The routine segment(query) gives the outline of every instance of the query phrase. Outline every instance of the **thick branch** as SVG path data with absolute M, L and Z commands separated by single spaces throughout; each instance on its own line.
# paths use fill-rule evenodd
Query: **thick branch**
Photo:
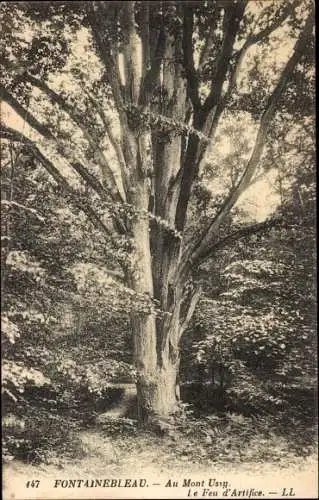
M 139 56 L 138 37 L 135 25 L 135 12 L 134 14 L 135 1 L 127 1 L 123 3 L 123 17 L 125 32 L 126 30 L 125 37 L 126 43 L 123 44 L 124 67 L 125 77 L 126 98 L 128 103 L 130 102 L 135 105 L 138 105 L 141 82 L 141 75 L 138 74 L 138 64 Z
M 197 287 L 199 288 L 196 288 L 191 298 L 189 306 L 187 312 L 186 316 L 183 321 L 180 327 L 180 337 L 181 337 L 187 328 L 193 316 L 196 307 L 198 302 L 201 295 L 202 290 L 201 287 Z
M 149 0 L 145 0 L 141 6 L 141 24 L 140 28 L 141 32 L 142 50 L 142 78 L 144 78 L 148 70 L 151 63 L 150 52 L 151 51 L 150 44 L 150 9 Z
M 157 39 L 157 41 L 153 59 L 152 58 L 150 69 L 146 73 L 143 80 L 140 95 L 140 105 L 144 105 L 149 103 L 158 82 L 161 69 L 161 64 L 164 56 L 165 48 L 165 37 L 164 30 L 161 26 Z
M 206 117 L 210 111 L 220 101 L 222 89 L 224 83 L 233 49 L 240 22 L 244 13 L 247 2 L 247 0 L 244 0 L 235 5 L 230 5 L 225 9 L 224 28 L 224 34 L 222 46 L 216 65 L 216 70 L 212 80 L 211 90 L 203 106 Z
M 69 164 L 72 166 L 72 167 L 80 176 L 86 183 L 90 188 L 91 188 L 99 195 L 102 200 L 106 200 L 107 198 L 107 193 L 105 189 L 98 179 L 85 168 L 81 163 L 77 162 L 73 162 Z
M 274 227 L 279 226 L 283 223 L 283 219 L 278 217 L 258 223 L 247 226 L 237 230 L 231 233 L 225 237 L 216 242 L 212 242 L 206 249 L 203 253 L 198 261 L 193 261 L 194 266 L 200 265 L 210 258 L 218 251 L 226 247 L 230 244 L 234 242 L 244 238 L 249 237 L 255 234 L 267 231 Z
M 202 107 L 201 119 L 202 123 L 202 132 L 213 140 L 218 124 L 226 102 L 222 96 L 223 87 L 229 68 L 235 42 L 241 20 L 244 14 L 245 8 L 247 4 L 247 0 L 240 0 L 237 4 L 233 5 L 226 3 L 223 26 L 224 33 L 222 45 L 220 52 L 217 59 L 216 70 L 213 76 L 211 86 L 211 90 Z M 200 142 L 196 161 L 199 165 L 207 149 L 207 143 Z
M 192 38 L 194 27 L 194 17 L 193 10 L 191 6 L 185 3 L 183 10 L 184 10 L 183 27 L 183 60 L 188 86 L 188 94 L 192 103 L 194 108 L 200 108 L 201 104 L 199 96 L 199 82 L 197 74 L 195 69 L 194 62 L 194 49 L 193 45 Z
M 92 30 L 93 37 L 97 46 L 101 59 L 104 64 L 108 76 L 108 80 L 111 87 L 114 100 L 120 121 L 122 134 L 123 150 L 127 166 L 130 167 L 135 165 L 135 146 L 130 139 L 130 133 L 121 86 L 121 79 L 119 69 L 116 58 L 117 51 L 112 41 L 101 24 L 101 19 L 105 19 L 105 13 L 101 8 L 101 4 L 106 8 L 112 8 L 111 2 L 87 2 L 88 19 Z
M 184 228 L 188 204 L 190 198 L 193 181 L 197 174 L 198 170 L 198 162 L 196 161 L 200 140 L 194 133 L 188 137 L 187 149 L 183 160 L 183 164 L 181 169 L 176 177 L 176 182 L 180 181 L 180 188 L 178 201 L 176 210 L 175 223 L 176 229 L 181 232 Z

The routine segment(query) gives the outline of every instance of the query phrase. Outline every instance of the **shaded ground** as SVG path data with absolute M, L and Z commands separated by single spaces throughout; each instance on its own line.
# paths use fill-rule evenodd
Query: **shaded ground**
M 178 476 L 219 473 L 225 476 L 235 478 L 243 475 L 252 477 L 263 476 L 275 477 L 279 475 L 284 478 L 300 477 L 302 481 L 314 482 L 317 472 L 317 463 L 315 453 L 304 457 L 298 457 L 292 453 L 274 453 L 274 459 L 269 461 L 261 461 L 249 460 L 235 456 L 222 460 L 219 456 L 203 459 L 195 453 L 199 451 L 194 449 L 194 457 L 189 453 L 184 453 L 179 448 L 188 443 L 176 443 L 174 438 L 140 434 L 112 436 L 106 435 L 101 427 L 77 431 L 74 435 L 77 451 L 77 458 L 65 456 L 52 457 L 51 463 L 36 465 L 25 464 L 19 461 L 13 461 L 4 468 L 4 479 L 10 476 L 10 483 L 22 482 L 22 477 L 39 478 L 120 477 L 147 477 L 156 475 L 156 478 Z M 269 448 L 273 447 L 274 443 L 270 440 L 259 444 Z M 279 448 L 281 443 L 276 443 Z
M 53 441 L 58 444 L 50 447 L 37 459 L 36 455 L 32 456 L 33 465 L 14 459 L 4 467 L 4 476 L 5 486 L 24 485 L 29 479 L 52 480 L 66 478 L 150 478 L 157 483 L 164 485 L 168 478 L 200 478 L 217 476 L 242 487 L 248 488 L 247 481 L 251 480 L 260 487 L 268 488 L 277 478 L 283 486 L 302 485 L 306 490 L 299 491 L 299 497 L 305 492 L 307 498 L 316 498 L 317 456 L 313 418 L 298 420 L 289 415 L 290 420 L 288 424 L 283 413 L 283 421 L 280 416 L 248 417 L 237 413 L 227 412 L 222 414 L 181 417 L 171 428 L 166 428 L 161 436 L 138 428 L 135 421 L 127 417 L 127 410 L 134 398 L 134 389 L 128 384 L 120 401 L 114 405 L 106 412 L 100 412 L 94 422 L 80 423 L 71 431 L 68 438 Z M 184 487 L 176 498 L 186 498 L 187 492 Z M 130 498 L 122 493 L 116 498 Z M 166 498 L 170 498 L 170 487 L 166 492 Z M 143 498 L 160 498 L 153 494 Z M 51 498 L 42 495 L 37 498 Z M 25 496 L 19 498 L 35 498 Z M 138 494 L 135 498 L 141 498 Z

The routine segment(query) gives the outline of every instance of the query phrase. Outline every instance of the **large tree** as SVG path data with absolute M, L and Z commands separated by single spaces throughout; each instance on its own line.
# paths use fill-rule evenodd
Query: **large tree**
M 262 166 L 267 164 L 263 155 L 271 136 L 295 119 L 306 126 L 313 111 L 310 104 L 304 105 L 312 76 L 313 8 L 309 1 L 251 2 L 244 0 L 192 2 L 165 1 L 155 2 L 7 2 L 1 7 L 4 30 L 3 45 L 1 97 L 27 124 L 24 128 L 1 125 L 2 138 L 24 143 L 64 190 L 67 202 L 81 208 L 91 223 L 103 233 L 108 249 L 112 244 L 125 286 L 150 305 L 140 314 L 131 313 L 137 375 L 137 389 L 140 420 L 147 421 L 156 416 L 165 417 L 176 411 L 178 399 L 179 342 L 191 319 L 200 294 L 200 288 L 193 276 L 197 268 L 224 245 L 270 226 L 277 221 L 269 220 L 231 231 L 229 214 L 243 193 L 260 175 Z M 231 116 L 243 134 L 247 123 L 255 127 L 255 137 L 247 152 L 238 158 L 222 196 L 218 195 L 212 215 L 196 228 L 190 227 L 193 221 L 189 214 L 194 186 L 209 158 L 214 159 L 220 123 Z M 288 42 L 287 56 L 276 62 L 272 52 L 284 41 Z M 217 170 L 216 177 L 226 174 Z

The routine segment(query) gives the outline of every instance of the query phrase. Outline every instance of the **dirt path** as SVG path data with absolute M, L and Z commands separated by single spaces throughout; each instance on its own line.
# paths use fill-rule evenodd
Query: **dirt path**
M 97 422 L 102 423 L 104 419 L 111 418 L 118 418 L 125 417 L 126 413 L 133 401 L 136 396 L 136 384 L 114 384 L 114 387 L 124 389 L 124 393 L 119 402 L 115 407 L 99 415 Z

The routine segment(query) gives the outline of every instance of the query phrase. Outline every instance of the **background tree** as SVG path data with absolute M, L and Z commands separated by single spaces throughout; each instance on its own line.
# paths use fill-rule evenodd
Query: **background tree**
M 106 245 L 112 247 L 126 285 L 147 304 L 142 313 L 131 312 L 140 420 L 147 421 L 155 415 L 164 417 L 176 411 L 178 398 L 179 342 L 191 319 L 200 295 L 200 287 L 193 274 L 217 249 L 246 235 L 271 226 L 275 221 L 269 220 L 232 231 L 229 213 L 266 164 L 262 160 L 273 130 L 282 130 L 294 120 L 303 121 L 303 100 L 312 90 L 313 73 L 309 67 L 313 42 L 313 8 L 311 2 L 255 3 L 239 0 L 206 2 L 89 2 L 70 4 L 7 3 L 1 9 L 6 30 L 2 40 L 4 45 L 2 97 L 32 129 L 32 135 L 1 125 L 1 137 L 23 143 L 67 194 L 69 202 L 85 213 L 95 228 L 101 231 Z M 240 153 L 240 161 L 231 168 L 230 182 L 215 200 L 215 210 L 195 238 L 188 215 L 193 186 L 209 156 L 214 157 L 218 129 L 231 115 L 241 129 L 251 123 L 255 137 L 246 154 Z M 282 43 L 283 37 L 288 41 L 287 58 L 277 63 L 272 56 L 273 50 Z M 213 172 L 213 180 L 223 179 L 224 173 L 219 168 Z M 308 116 L 311 100 L 306 107 Z

